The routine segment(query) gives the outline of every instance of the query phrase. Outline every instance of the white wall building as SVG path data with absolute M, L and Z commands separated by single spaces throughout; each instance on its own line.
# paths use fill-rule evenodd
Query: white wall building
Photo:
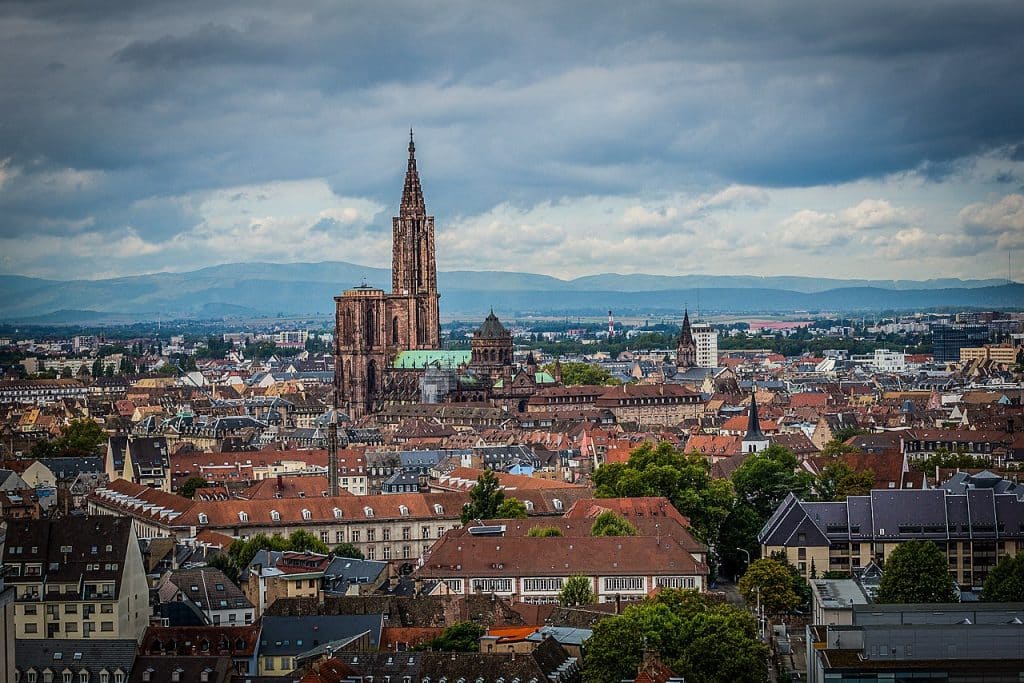
M 875 349 L 874 356 L 871 365 L 876 371 L 883 372 L 892 372 L 896 373 L 906 371 L 906 367 L 905 353 L 901 351 L 894 351 L 883 349 Z
M 696 365 L 699 367 L 718 367 L 718 334 L 709 323 L 693 323 L 691 328 L 696 348 Z

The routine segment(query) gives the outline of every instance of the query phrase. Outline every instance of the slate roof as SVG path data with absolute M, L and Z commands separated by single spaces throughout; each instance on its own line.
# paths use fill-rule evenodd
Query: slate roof
M 40 459 L 39 462 L 48 468 L 54 474 L 58 481 L 72 481 L 82 473 L 101 473 L 105 471 L 105 465 L 104 458 L 98 457 L 62 457 L 58 458 L 48 458 Z
M 262 620 L 262 631 L 260 639 L 259 656 L 295 656 L 331 641 L 340 640 L 369 631 L 371 647 L 375 648 L 379 645 L 383 619 L 383 614 L 365 615 L 307 616 L 300 617 L 282 616 L 264 616 Z
M 197 605 L 201 610 L 242 609 L 254 607 L 242 591 L 224 575 L 221 570 L 211 567 L 203 567 L 197 569 L 179 570 L 174 572 L 163 581 L 158 591 L 161 601 L 173 600 L 179 592 Z
M 128 679 L 128 683 L 163 683 L 200 681 L 205 671 L 208 683 L 224 683 L 235 680 L 233 663 L 230 657 L 206 656 L 165 657 L 157 656 L 139 656 L 136 660 L 132 674 Z
M 131 672 L 136 655 L 136 641 L 132 639 L 17 639 L 15 643 L 15 667 L 21 674 L 21 681 L 27 680 L 25 673 L 32 667 L 37 673 L 37 681 L 43 681 L 42 671 L 48 667 L 55 672 L 54 681 L 61 681 L 61 673 L 66 668 L 73 672 L 73 680 L 77 681 L 79 672 L 83 669 L 90 673 L 89 681 L 98 681 L 101 671 L 106 670 L 110 675 L 109 681 L 114 681 L 114 672 L 120 670 L 127 675 Z
M 332 559 L 324 574 L 324 587 L 326 592 L 344 594 L 351 584 L 373 584 L 387 568 L 388 563 L 386 562 L 343 557 L 337 557 Z

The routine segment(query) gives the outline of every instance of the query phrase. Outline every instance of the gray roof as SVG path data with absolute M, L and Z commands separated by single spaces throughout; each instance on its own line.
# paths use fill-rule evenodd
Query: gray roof
M 948 540 L 991 539 L 1024 539 L 1024 501 L 1013 494 L 997 494 L 990 488 L 968 489 L 964 494 L 955 494 L 943 489 L 922 490 L 918 489 L 872 490 L 868 496 L 852 496 L 841 502 L 801 502 L 792 493 L 783 501 L 762 528 L 758 538 L 762 544 L 771 546 L 796 545 L 800 533 L 804 535 L 802 546 L 826 546 L 831 541 L 896 541 L 914 539 Z
M 538 642 L 548 637 L 554 638 L 558 643 L 580 646 L 592 636 L 593 632 L 591 629 L 552 626 L 546 626 L 527 636 L 527 640 L 533 642 Z
M 113 681 L 113 673 L 119 669 L 127 675 L 131 671 L 136 655 L 137 642 L 133 639 L 108 640 L 104 639 L 17 639 L 15 643 L 15 664 L 17 669 L 22 672 L 21 681 L 27 680 L 24 672 L 33 667 L 38 673 L 49 667 L 55 674 L 54 680 L 59 681 L 65 668 L 71 670 L 74 676 L 73 680 L 77 681 L 79 672 L 84 669 L 90 673 L 90 681 L 98 681 L 100 672 L 105 669 L 111 675 L 109 680 Z M 43 681 L 42 674 L 36 680 Z
M 326 591 L 333 593 L 345 593 L 351 584 L 373 584 L 387 568 L 388 563 L 386 562 L 343 557 L 335 557 L 324 572 L 324 586 Z
M 97 472 L 101 473 L 105 471 L 105 465 L 104 458 L 98 457 L 62 457 L 58 458 L 48 458 L 40 459 L 39 462 L 48 468 L 56 477 L 60 481 L 72 481 L 84 472 L 89 473 Z
M 329 642 L 344 639 L 370 630 L 371 647 L 376 649 L 379 643 L 383 622 L 383 614 L 365 615 L 305 616 L 300 617 L 284 616 L 264 616 L 262 620 L 262 630 L 259 649 L 259 656 L 295 656 Z

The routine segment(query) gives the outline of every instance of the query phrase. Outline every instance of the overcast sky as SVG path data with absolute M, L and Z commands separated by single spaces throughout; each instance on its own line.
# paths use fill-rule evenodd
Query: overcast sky
M 27 0 L 0 5 L 0 272 L 66 279 L 187 270 L 224 262 L 345 260 L 378 267 L 390 265 L 390 226 L 400 198 L 409 126 L 414 127 L 427 210 L 436 216 L 438 268 L 525 271 L 568 277 L 605 272 L 775 274 L 881 278 L 1006 277 L 1008 251 L 1024 262 L 1024 1 L 737 2 L 336 2 Z

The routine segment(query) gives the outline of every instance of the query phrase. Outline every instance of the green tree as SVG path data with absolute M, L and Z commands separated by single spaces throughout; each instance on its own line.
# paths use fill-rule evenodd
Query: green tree
M 615 463 L 603 465 L 594 472 L 593 479 L 599 497 L 628 497 L 665 496 L 681 514 L 689 518 L 693 531 L 705 543 L 717 546 L 719 532 L 723 522 L 730 513 L 735 499 L 732 486 L 729 481 L 711 478 L 709 460 L 698 453 L 685 454 L 666 441 L 655 446 L 648 442 L 632 450 L 628 463 Z
M 719 557 L 722 565 L 722 570 L 725 576 L 736 576 L 748 567 L 748 553 L 750 558 L 756 558 L 760 551 L 760 544 L 757 537 L 765 522 L 752 507 L 744 502 L 737 502 L 722 524 L 719 543 L 720 547 Z M 743 553 L 739 548 L 748 551 Z
M 834 438 L 825 444 L 822 453 L 822 457 L 834 458 L 846 454 L 859 453 L 860 449 L 855 446 L 849 445 L 838 439 Z
M 1024 602 L 1024 553 L 1019 553 L 1014 556 L 1004 556 L 986 577 L 981 595 L 981 600 L 987 602 Z
M 593 583 L 590 577 L 579 575 L 572 575 L 566 579 L 559 594 L 559 604 L 563 606 L 579 606 L 592 604 L 597 600 L 592 587 Z
M 610 372 L 605 368 L 587 363 L 569 362 L 561 364 L 561 372 L 562 384 L 566 386 L 585 385 L 617 385 L 622 383 L 617 379 L 612 377 Z M 546 364 L 542 369 L 554 377 L 555 371 L 554 364 Z
M 102 376 L 104 373 L 104 366 L 101 359 L 99 357 L 93 362 L 91 370 L 91 374 L 94 378 Z
M 527 510 L 525 505 L 521 500 L 511 497 L 503 500 L 496 510 L 495 518 L 504 519 L 527 518 Z
M 783 499 L 791 492 L 803 498 L 811 487 L 814 478 L 811 474 L 799 468 L 799 461 L 793 452 L 781 446 L 773 445 L 760 452 L 749 456 L 732 475 L 732 480 L 737 496 L 749 504 L 765 521 L 773 513 Z
M 712 604 L 698 592 L 670 590 L 661 590 L 654 598 L 626 608 L 621 615 L 604 619 L 595 624 L 584 658 L 583 670 L 585 683 L 615 683 L 635 677 L 643 652 L 648 649 L 655 651 L 668 666 L 687 680 L 715 683 L 762 683 L 767 680 L 767 648 L 758 640 L 755 620 L 749 613 L 727 604 Z
M 835 500 L 841 501 L 850 496 L 861 496 L 868 495 L 874 486 L 875 482 L 875 475 L 872 469 L 855 471 L 841 478 L 837 483 Z
M 936 468 L 951 469 L 978 468 L 989 466 L 989 461 L 982 457 L 959 452 L 951 452 L 943 448 L 937 448 L 935 454 L 925 459 L 912 462 L 911 466 L 916 470 L 934 473 Z
M 351 543 L 345 542 L 332 549 L 331 553 L 337 557 L 341 557 L 357 559 L 361 560 L 365 559 L 363 553 L 355 546 Z
M 438 636 L 426 643 L 423 648 L 441 651 L 462 652 L 478 652 L 480 648 L 480 638 L 486 633 L 484 628 L 470 621 L 462 621 L 449 626 Z
M 36 441 L 31 447 L 30 451 L 32 458 L 37 459 L 58 457 L 62 454 L 59 446 L 56 440 L 44 440 Z
M 219 553 L 207 561 L 207 565 L 221 570 L 233 583 L 238 584 L 240 579 L 238 568 L 236 568 L 229 557 L 226 553 Z
M 193 498 L 197 489 L 209 487 L 209 483 L 204 479 L 200 477 L 191 477 L 186 480 L 178 490 L 178 494 L 187 498 Z
M 911 540 L 899 544 L 893 551 L 885 563 L 876 601 L 880 603 L 946 603 L 958 601 L 958 596 L 948 569 L 948 562 L 945 554 L 934 542 L 925 540 Z
M 591 528 L 591 536 L 635 536 L 638 532 L 635 526 L 630 523 L 629 521 L 610 510 L 606 510 L 597 516 Z
M 847 427 L 843 427 L 837 430 L 833 434 L 833 440 L 844 442 L 853 437 L 863 435 L 869 433 L 867 430 L 853 426 L 849 426 Z
M 551 526 L 535 526 L 530 528 L 527 534 L 528 537 L 561 537 L 565 534 L 559 528 Z
M 308 531 L 300 529 L 293 532 L 288 536 L 288 549 L 295 551 L 307 551 L 326 555 L 331 551 L 326 543 L 321 540 Z
M 470 489 L 470 501 L 463 509 L 461 517 L 464 525 L 472 520 L 478 520 L 493 519 L 497 517 L 497 512 L 505 497 L 495 474 L 492 470 L 485 470 L 478 478 L 477 483 Z
M 57 443 L 63 451 L 75 451 L 93 453 L 103 444 L 107 443 L 107 435 L 99 424 L 92 419 L 86 418 L 72 421 L 61 430 L 61 436 Z
M 758 600 L 767 614 L 783 614 L 796 607 L 801 603 L 800 597 L 794 590 L 791 575 L 785 564 L 771 558 L 763 558 L 754 561 L 740 579 L 738 586 L 740 592 L 749 605 L 754 605 Z

